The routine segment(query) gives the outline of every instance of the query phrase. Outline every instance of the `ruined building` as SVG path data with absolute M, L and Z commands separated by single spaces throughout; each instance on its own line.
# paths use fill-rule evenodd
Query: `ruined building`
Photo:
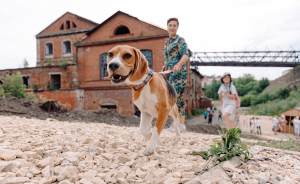
M 116 45 L 123 44 L 130 45 L 139 48 L 149 61 L 149 66 L 155 71 L 160 71 L 163 65 L 163 48 L 165 40 L 169 37 L 166 30 L 140 20 L 137 18 L 120 11 L 118 11 L 103 22 L 99 24 L 87 19 L 69 12 L 64 14 L 39 33 L 36 35 L 37 55 L 37 60 L 36 67 L 0 70 L 0 80 L 5 76 L 16 72 L 20 72 L 23 78 L 24 85 L 28 88 L 27 91 L 33 91 L 42 100 L 56 100 L 71 110 L 79 109 L 84 110 L 96 111 L 102 108 L 116 108 L 118 112 L 122 115 L 128 116 L 134 114 L 134 108 L 131 99 L 131 92 L 129 88 L 125 86 L 112 86 L 109 80 L 104 77 L 107 75 L 106 67 L 107 57 L 106 58 L 107 51 Z M 189 105 L 187 110 L 190 112 L 192 108 L 197 108 L 197 102 L 202 94 L 201 83 L 199 81 L 203 77 L 195 70 L 190 70 L 189 84 L 186 95 L 186 99 Z

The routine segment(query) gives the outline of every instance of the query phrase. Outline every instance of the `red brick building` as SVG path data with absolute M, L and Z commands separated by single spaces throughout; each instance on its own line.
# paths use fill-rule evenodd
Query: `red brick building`
M 140 49 L 148 60 L 151 68 L 158 72 L 162 68 L 163 62 L 163 45 L 168 36 L 167 31 L 163 29 L 140 20 L 137 18 L 119 11 L 100 24 L 74 14 L 68 12 L 60 17 L 39 33 L 36 35 L 37 43 L 37 66 L 30 68 L 0 70 L 0 78 L 8 74 L 16 72 L 20 72 L 23 77 L 24 84 L 30 89 L 34 91 L 42 99 L 49 99 L 56 100 L 70 109 L 98 110 L 104 107 L 116 108 L 119 113 L 123 115 L 132 115 L 134 111 L 132 102 L 130 89 L 125 86 L 112 86 L 109 80 L 105 79 L 106 73 L 106 52 L 114 46 L 121 44 L 131 45 Z M 198 90 L 196 96 L 191 94 L 196 93 L 190 85 L 187 91 L 188 110 L 195 106 L 193 101 L 202 92 Z M 192 76 L 200 77 L 194 71 Z

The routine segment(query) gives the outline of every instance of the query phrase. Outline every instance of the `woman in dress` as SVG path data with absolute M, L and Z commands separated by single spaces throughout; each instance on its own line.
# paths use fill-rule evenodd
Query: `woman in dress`
M 168 82 L 175 88 L 177 95 L 177 105 L 182 116 L 185 121 L 186 114 L 186 103 L 184 97 L 184 92 L 187 82 L 187 63 L 191 55 L 186 43 L 184 39 L 177 34 L 178 26 L 179 26 L 179 22 L 177 18 L 170 18 L 167 22 L 167 29 L 169 34 L 169 38 L 167 40 L 165 44 L 164 51 L 164 63 L 163 72 L 168 73 L 167 78 Z

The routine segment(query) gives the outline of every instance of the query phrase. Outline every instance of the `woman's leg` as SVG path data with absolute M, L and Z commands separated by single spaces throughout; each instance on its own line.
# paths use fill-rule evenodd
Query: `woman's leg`
M 184 93 L 186 85 L 187 79 L 186 81 L 186 76 L 185 72 L 182 72 L 182 74 L 180 73 L 175 73 L 170 75 L 168 79 L 168 81 L 174 88 L 177 94 L 177 104 L 179 111 L 181 115 L 185 122 L 186 114 L 186 105 L 184 97 Z
M 184 95 L 183 91 L 179 94 L 178 93 L 177 101 L 177 105 L 180 113 L 184 118 L 186 115 L 186 104 L 184 99 Z
M 235 124 L 233 120 L 231 120 L 230 115 L 229 113 L 225 112 L 223 115 L 224 123 L 227 129 L 228 127 L 228 129 L 231 128 L 235 128 Z

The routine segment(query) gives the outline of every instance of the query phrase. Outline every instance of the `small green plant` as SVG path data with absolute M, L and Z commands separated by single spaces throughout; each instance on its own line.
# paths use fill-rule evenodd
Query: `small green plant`
M 25 95 L 26 100 L 31 101 L 37 101 L 37 98 L 33 92 L 26 93 L 26 97 Z
M 52 59 L 48 58 L 46 59 L 46 63 L 49 67 L 52 63 Z
M 67 68 L 68 64 L 68 62 L 64 59 L 62 59 L 59 64 L 59 66 L 65 69 Z
M 207 160 L 211 158 L 215 160 L 217 162 L 222 162 L 230 159 L 236 156 L 239 156 L 246 160 L 250 159 L 250 153 L 246 145 L 242 143 L 240 138 L 241 130 L 238 128 L 231 128 L 233 129 L 223 130 L 222 140 L 212 145 L 208 151 L 199 152 L 199 153 L 195 152 L 191 153 L 194 155 L 199 154 L 203 159 Z

